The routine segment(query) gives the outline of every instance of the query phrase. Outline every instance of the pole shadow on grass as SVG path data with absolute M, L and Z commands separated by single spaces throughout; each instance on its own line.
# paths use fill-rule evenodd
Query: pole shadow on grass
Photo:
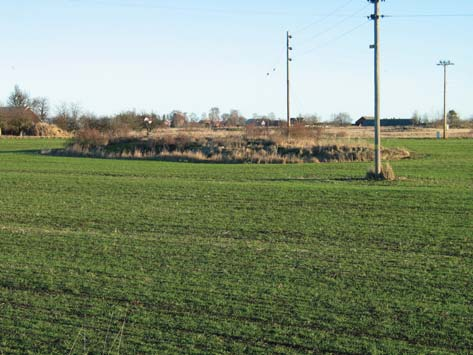
M 0 151 L 0 154 L 17 154 L 34 155 L 39 155 L 41 152 L 41 150 L 35 149 L 29 149 L 25 150 L 4 150 Z

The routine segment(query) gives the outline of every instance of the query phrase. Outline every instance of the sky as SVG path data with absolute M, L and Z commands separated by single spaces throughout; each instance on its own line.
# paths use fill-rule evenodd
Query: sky
M 223 1 L 208 0 L 16 0 L 1 3 L 0 26 L 3 49 L 0 59 L 0 100 L 4 104 L 16 84 L 34 96 L 49 97 L 53 109 L 63 102 L 78 103 L 84 111 L 107 115 L 126 110 L 151 111 L 162 114 L 177 110 L 201 114 L 216 106 L 223 112 L 238 108 L 244 115 L 275 113 L 279 117 L 285 117 L 286 96 L 285 47 L 286 30 L 293 34 L 291 73 L 292 116 L 299 114 L 317 114 L 326 120 L 337 112 L 348 112 L 353 119 L 373 113 L 373 51 L 368 46 L 373 43 L 373 23 L 367 19 L 374 7 L 365 0 L 334 0 L 330 1 L 298 0 Z M 436 64 L 441 60 L 451 60 L 456 65 L 448 68 L 448 109 L 454 109 L 464 117 L 473 117 L 473 47 L 469 40 L 473 31 L 473 0 L 388 0 L 380 5 L 385 16 L 381 23 L 381 111 L 383 117 L 409 117 L 416 111 L 435 117 L 443 108 L 443 70 Z

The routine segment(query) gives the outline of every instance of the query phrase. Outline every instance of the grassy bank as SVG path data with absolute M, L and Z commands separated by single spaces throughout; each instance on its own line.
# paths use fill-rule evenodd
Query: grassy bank
M 427 140 L 385 140 L 388 147 L 403 147 L 415 153 L 416 158 L 391 163 L 400 179 L 394 182 L 371 182 L 362 180 L 371 163 L 286 165 L 220 165 L 91 159 L 43 156 L 36 151 L 61 147 L 63 140 L 0 140 L 0 266 L 0 354 L 63 354 L 68 353 L 183 354 L 470 354 L 473 348 L 473 306 L 471 302 L 473 271 L 473 140 L 431 141 Z

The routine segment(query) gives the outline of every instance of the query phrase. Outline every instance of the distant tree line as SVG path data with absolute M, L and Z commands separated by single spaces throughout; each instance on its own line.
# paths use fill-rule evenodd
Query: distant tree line
M 79 104 L 73 103 L 61 103 L 52 111 L 48 98 L 38 97 L 33 98 L 16 84 L 6 103 L 8 108 L 28 109 L 35 113 L 40 121 L 53 124 L 65 131 L 74 132 L 83 129 L 93 129 L 104 132 L 127 130 L 140 131 L 144 129 L 153 129 L 161 127 L 182 128 L 192 126 L 215 127 L 238 127 L 246 125 L 246 118 L 237 110 L 232 110 L 228 113 L 220 113 L 220 109 L 216 107 L 211 108 L 208 113 L 203 113 L 200 117 L 194 113 L 188 113 L 177 110 L 164 114 L 158 114 L 154 112 L 137 112 L 133 110 L 121 112 L 117 114 L 108 116 L 98 116 L 93 113 L 83 110 Z M 21 115 L 8 120 L 8 128 L 0 119 L 0 128 L 6 128 L 10 131 L 21 131 L 28 130 L 33 123 Z
M 198 115 L 177 110 L 164 114 L 158 114 L 154 112 L 138 112 L 131 110 L 108 116 L 98 116 L 84 110 L 77 103 L 60 103 L 53 111 L 48 99 L 44 97 L 33 97 L 16 85 L 7 100 L 7 107 L 12 108 L 22 108 L 29 109 L 37 115 L 38 119 L 42 122 L 53 124 L 66 132 L 73 132 L 83 129 L 92 129 L 104 132 L 114 132 L 122 130 L 141 131 L 145 129 L 149 131 L 161 127 L 181 128 L 188 127 L 205 127 L 210 128 L 241 127 L 247 124 L 248 120 L 237 110 L 231 110 L 227 113 L 222 113 L 218 107 L 212 107 L 209 112 Z M 308 126 L 324 125 L 339 126 L 348 126 L 352 124 L 353 120 L 348 113 L 341 112 L 332 115 L 330 119 L 324 121 L 316 114 L 300 114 L 296 117 L 291 119 L 292 122 Z M 7 124 L 0 119 L 0 129 L 6 129 L 12 132 L 22 132 L 31 129 L 32 122 L 24 117 L 19 116 L 9 120 Z M 473 117 L 468 120 L 462 119 L 455 110 L 451 110 L 448 114 L 448 123 L 451 128 L 458 128 L 473 127 Z M 426 115 L 421 115 L 416 111 L 412 116 L 416 126 L 433 127 L 441 126 L 444 119 L 438 118 L 433 119 Z M 253 113 L 251 122 L 272 122 L 276 125 L 285 125 L 286 119 L 277 119 L 274 113 L 263 115 Z
M 40 120 L 44 120 L 48 117 L 50 110 L 49 101 L 46 97 L 41 97 L 31 98 L 29 94 L 21 89 L 17 84 L 13 91 L 8 98 L 7 103 L 8 107 L 19 108 L 29 108 L 38 116 Z
M 437 114 L 433 117 L 426 114 L 420 114 L 417 111 L 413 113 L 412 118 L 416 126 L 420 126 L 428 128 L 434 128 L 443 127 L 444 119 L 441 114 Z M 447 114 L 447 123 L 450 128 L 473 128 L 473 116 L 468 119 L 463 118 L 454 110 L 450 110 Z

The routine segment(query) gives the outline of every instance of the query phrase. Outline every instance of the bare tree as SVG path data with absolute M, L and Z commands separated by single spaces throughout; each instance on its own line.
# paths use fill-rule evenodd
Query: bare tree
M 70 115 L 72 120 L 77 121 L 78 121 L 81 114 L 82 110 L 79 104 L 75 103 L 70 103 L 69 105 L 69 109 Z
M 8 106 L 13 107 L 21 108 L 28 107 L 30 104 L 30 97 L 28 93 L 20 89 L 19 85 L 15 85 L 14 90 L 10 95 L 8 99 Z
M 332 115 L 332 119 L 331 123 L 337 126 L 347 126 L 351 124 L 352 120 L 349 114 L 347 113 L 341 112 L 343 113 L 340 113 Z
M 421 116 L 417 110 L 412 114 L 411 118 L 415 126 L 417 126 L 421 125 L 422 120 Z
M 52 123 L 53 123 L 63 130 L 67 130 L 68 128 L 68 122 L 69 118 L 68 107 L 66 103 L 60 103 L 56 108 L 56 114 L 54 118 L 52 119 Z
M 43 97 L 37 97 L 39 98 L 34 98 L 31 102 L 31 109 L 37 114 L 41 121 L 45 121 L 48 117 L 50 109 L 49 101 L 47 98 Z
M 209 119 L 212 123 L 212 124 L 216 123 L 220 121 L 220 110 L 218 107 L 214 107 L 210 109 L 209 115 Z
M 246 120 L 245 119 L 240 113 L 238 110 L 231 110 L 229 114 L 225 114 L 226 116 L 224 120 L 224 122 L 226 126 L 235 127 L 243 126 L 244 125 Z M 222 117 L 223 119 L 223 114 Z
M 81 113 L 81 109 L 79 105 L 74 103 L 70 104 L 65 103 L 61 103 L 56 110 L 56 115 L 53 119 L 53 123 L 55 124 L 63 130 L 72 131 L 79 129 L 79 120 Z
M 229 113 L 223 113 L 221 116 L 221 118 L 222 122 L 226 125 L 229 125 L 230 115 Z
M 143 118 L 134 111 L 125 111 L 120 113 L 116 115 L 112 118 L 112 122 L 115 127 L 121 127 L 122 129 L 139 131 L 143 129 Z
M 188 114 L 188 118 L 190 122 L 194 122 L 194 123 L 199 121 L 199 118 L 197 114 L 192 112 L 193 113 Z
M 447 115 L 447 119 L 448 123 L 451 128 L 460 128 L 461 126 L 461 118 L 458 113 L 454 110 L 450 110 Z
M 308 113 L 304 114 L 301 114 L 298 116 L 302 117 L 304 122 L 309 125 L 317 125 L 321 120 L 320 116 L 315 113 Z

